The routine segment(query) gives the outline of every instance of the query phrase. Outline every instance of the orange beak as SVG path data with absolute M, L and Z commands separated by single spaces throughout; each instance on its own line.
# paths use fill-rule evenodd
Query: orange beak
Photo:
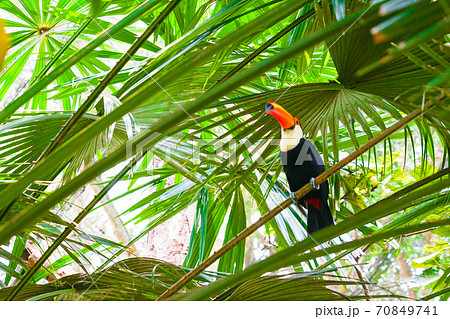
M 292 128 L 297 124 L 298 126 L 298 120 L 294 117 L 281 106 L 274 102 L 270 101 L 266 104 L 265 109 L 266 113 L 272 115 L 281 125 L 283 129 L 287 129 Z

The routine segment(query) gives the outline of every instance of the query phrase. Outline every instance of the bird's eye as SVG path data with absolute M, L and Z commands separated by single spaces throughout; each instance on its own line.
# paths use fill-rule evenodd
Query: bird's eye
M 296 125 L 299 125 L 299 122 L 297 118 L 295 121 Z

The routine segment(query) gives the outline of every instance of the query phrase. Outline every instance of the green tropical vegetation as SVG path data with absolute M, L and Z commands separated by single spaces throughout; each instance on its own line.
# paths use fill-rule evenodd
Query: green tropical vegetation
M 0 300 L 301 300 L 447 300 L 450 296 L 450 155 L 450 2 L 446 0 L 99 0 L 0 0 Z M 307 237 L 305 212 L 292 203 L 280 160 L 277 140 L 281 137 L 278 123 L 264 112 L 266 101 L 276 101 L 299 119 L 303 130 L 324 158 L 330 185 L 329 203 L 336 223 Z M 146 255 L 134 247 L 189 210 L 193 213 L 183 262 L 178 264 Z M 107 205 L 120 207 L 115 223 L 133 235 L 126 239 L 88 230 Z M 84 197 L 86 187 L 94 187 L 96 196 Z M 65 275 L 63 269 L 77 266 L 80 272 Z M 131 197 L 130 205 L 118 204 Z M 250 226 L 261 217 L 260 224 Z

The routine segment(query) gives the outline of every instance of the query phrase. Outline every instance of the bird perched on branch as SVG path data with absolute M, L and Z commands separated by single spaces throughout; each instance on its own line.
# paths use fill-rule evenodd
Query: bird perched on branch
M 265 107 L 266 113 L 272 115 L 280 123 L 282 130 L 280 145 L 281 162 L 289 184 L 291 196 L 296 204 L 307 208 L 308 215 L 307 220 L 307 233 L 311 234 L 320 229 L 333 224 L 333 219 L 328 204 L 329 185 L 328 180 L 316 187 L 314 179 L 324 171 L 324 163 L 319 153 L 312 143 L 303 137 L 303 133 L 298 120 L 277 103 L 273 102 L 268 102 Z M 313 190 L 298 200 L 295 199 L 294 193 L 308 183 L 312 183 Z

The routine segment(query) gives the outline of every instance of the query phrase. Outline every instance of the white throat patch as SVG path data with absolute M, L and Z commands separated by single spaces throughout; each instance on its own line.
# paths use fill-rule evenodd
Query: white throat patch
M 286 152 L 296 147 L 303 136 L 303 132 L 300 126 L 296 125 L 293 129 L 282 130 L 282 135 L 280 143 L 280 149 L 282 152 Z

